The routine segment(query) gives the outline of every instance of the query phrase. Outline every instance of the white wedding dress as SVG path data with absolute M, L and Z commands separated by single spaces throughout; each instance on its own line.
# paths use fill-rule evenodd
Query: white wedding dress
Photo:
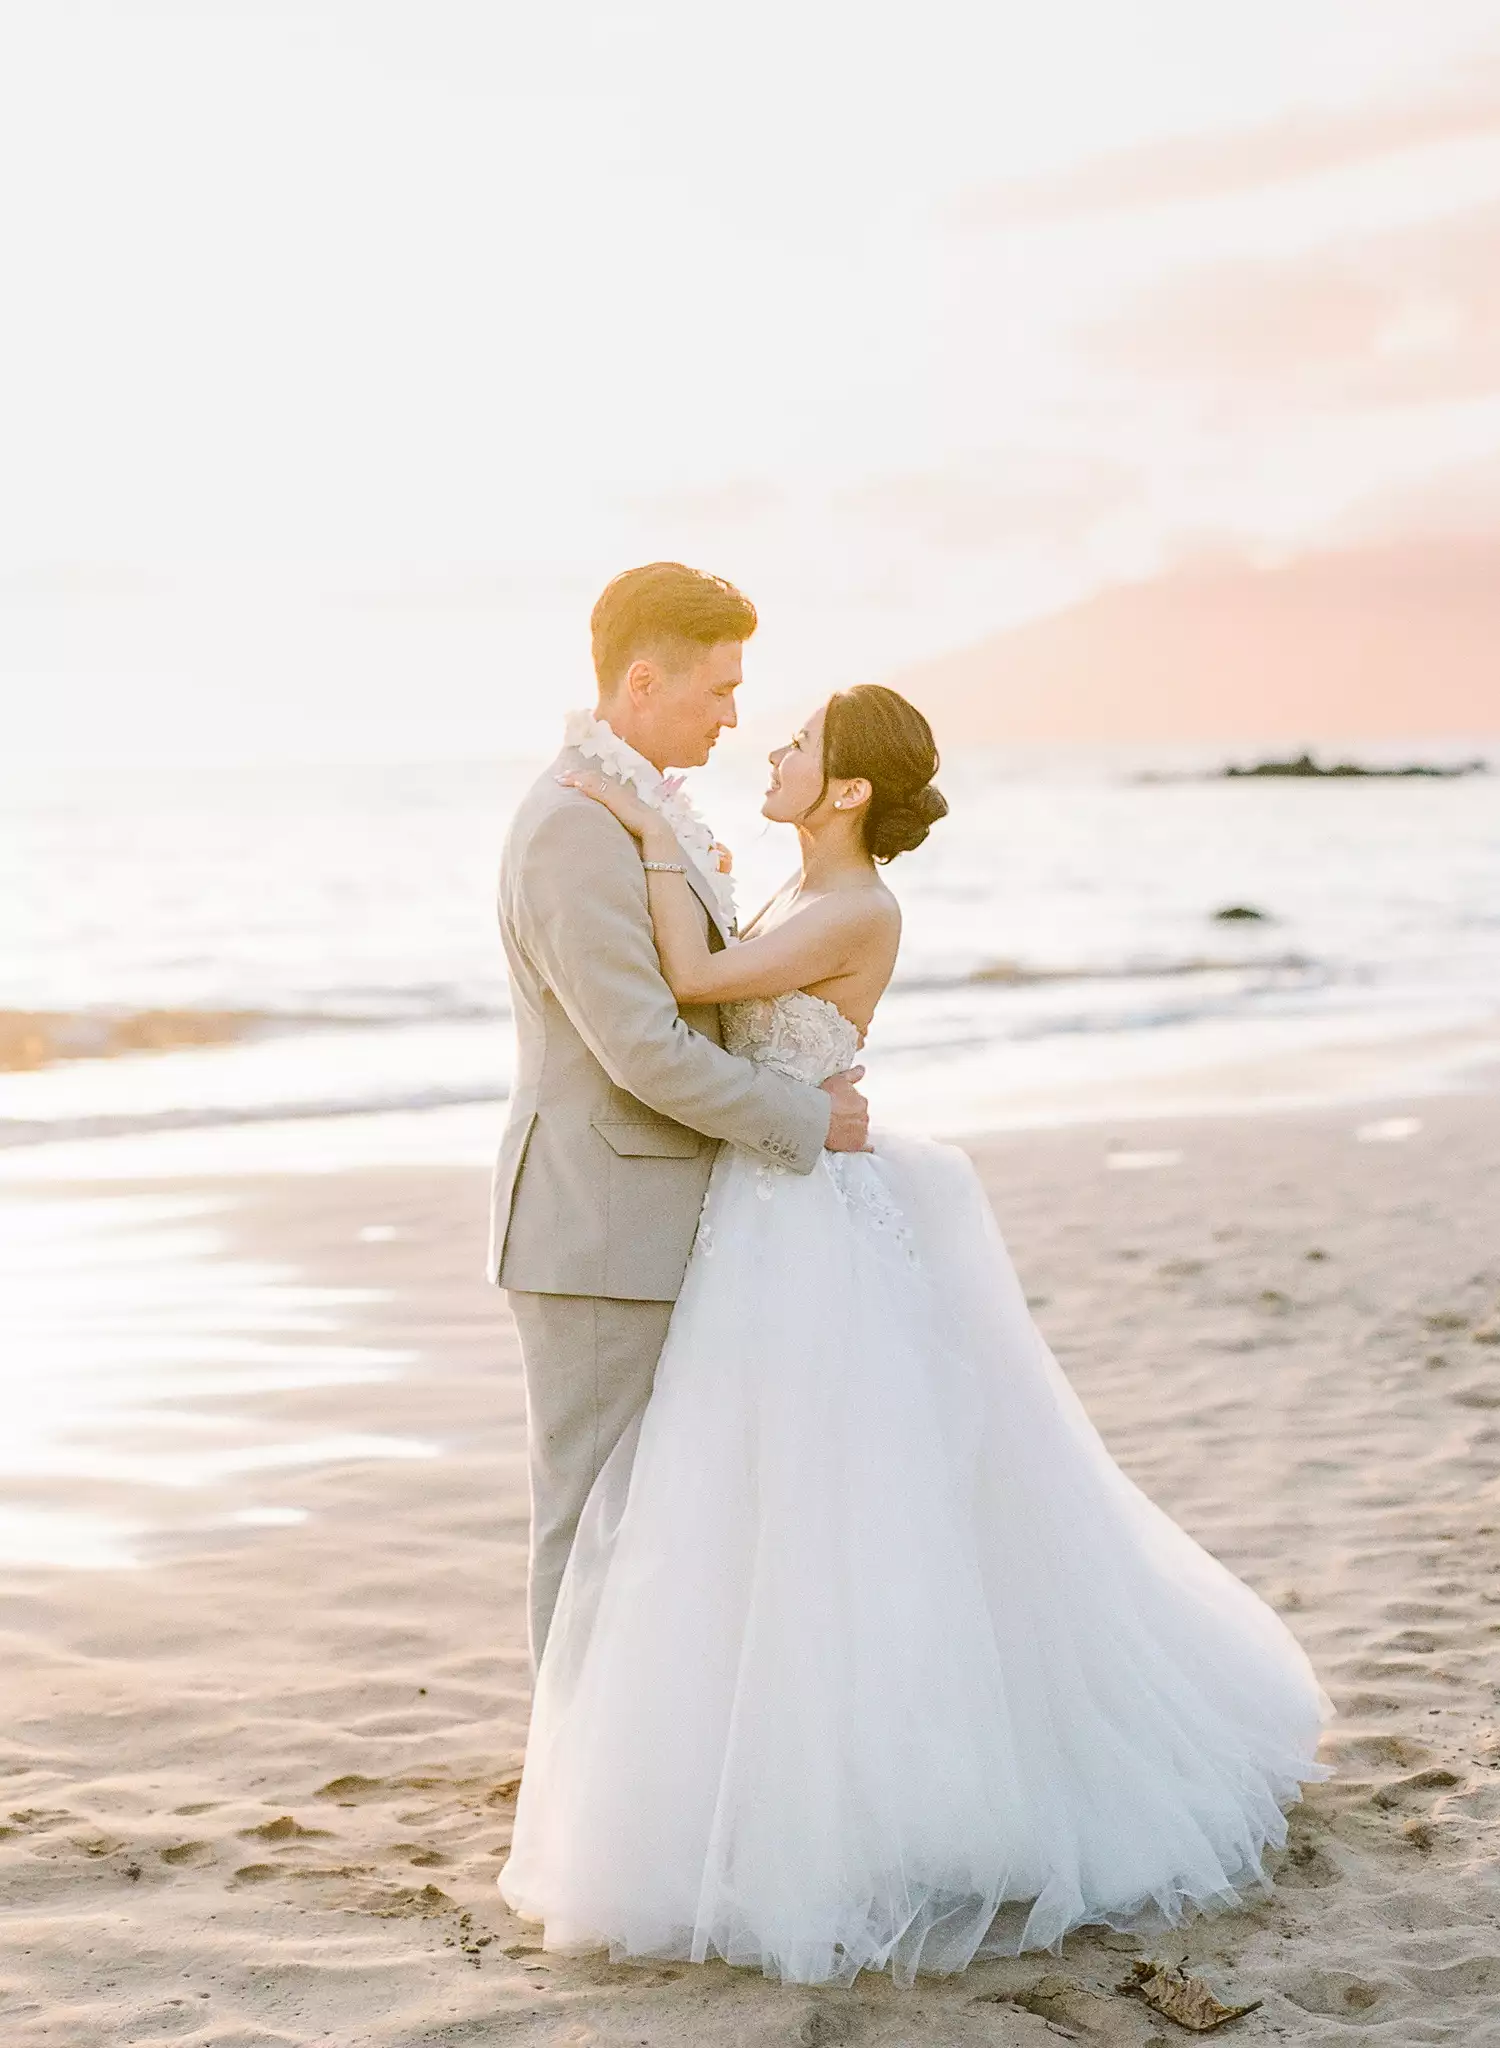
M 956 1147 L 878 1136 L 873 1154 L 829 1155 L 806 1177 L 724 1148 L 648 1405 L 591 1492 L 540 1671 L 504 1897 L 558 1949 L 607 1947 L 614 1958 L 724 1958 L 794 1982 L 849 1982 L 863 1967 L 950 1973 L 984 1953 L 1054 1946 L 1080 1923 L 1157 1927 L 1261 1887 L 1264 1849 L 1280 1843 L 1329 1711 L 1306 1658 L 1277 1615 L 1140 1493 L 1113 1463 L 1034 1325 L 976 1173 Z M 729 1048 L 811 1082 L 852 1064 L 858 1034 L 829 1003 L 805 994 L 725 1006 Z

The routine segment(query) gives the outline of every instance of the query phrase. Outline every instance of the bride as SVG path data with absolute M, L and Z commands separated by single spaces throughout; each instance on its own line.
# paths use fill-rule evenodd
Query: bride
M 1280 1845 L 1329 1709 L 1304 1655 L 1277 1615 L 1137 1490 L 1112 1461 L 1036 1329 L 975 1171 L 956 1147 L 879 1135 L 870 1153 L 829 1154 L 805 1177 L 726 1145 L 718 1158 L 649 1404 L 603 1469 L 586 1506 L 540 1669 L 504 1898 L 558 1949 L 605 1947 L 618 1959 L 721 1957 L 797 1983 L 849 1983 L 862 1968 L 952 1973 L 979 1954 L 1053 1947 L 1075 1926 L 1161 1927 L 1264 1886 L 1263 1851 Z M 814 1083 L 851 1065 L 896 963 L 901 917 L 878 867 L 918 845 L 945 811 L 927 722 L 894 691 L 869 686 L 834 695 L 772 759 L 764 815 L 798 826 L 803 867 L 735 945 L 711 954 L 671 830 L 626 787 L 596 775 L 570 777 L 639 840 L 662 969 L 680 1000 L 722 1003 L 728 1048 Z

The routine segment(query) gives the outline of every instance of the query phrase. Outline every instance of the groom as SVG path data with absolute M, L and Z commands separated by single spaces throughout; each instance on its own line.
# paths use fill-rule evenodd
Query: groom
M 531 1509 L 529 1616 L 532 1662 L 539 1663 L 582 1505 L 602 1464 L 647 1400 L 720 1140 L 732 1142 L 805 1174 L 823 1151 L 863 1149 L 868 1118 L 857 1069 L 812 1087 L 724 1052 L 716 1006 L 677 1007 L 657 960 L 638 845 L 608 811 L 556 779 L 583 765 L 619 778 L 671 822 L 714 950 L 733 939 L 733 904 L 709 834 L 666 771 L 705 764 L 721 730 L 735 726 L 742 646 L 758 623 L 753 605 L 730 584 L 672 562 L 628 570 L 608 585 L 591 614 L 598 708 L 570 719 L 565 749 L 518 806 L 503 853 L 498 902 L 518 1039 L 518 1069 L 494 1177 L 489 1278 L 507 1290 L 521 1339 L 527 1404 Z

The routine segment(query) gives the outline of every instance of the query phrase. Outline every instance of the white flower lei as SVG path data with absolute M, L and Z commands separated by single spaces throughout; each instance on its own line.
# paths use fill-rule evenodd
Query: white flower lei
M 568 713 L 564 730 L 565 743 L 596 763 L 611 777 L 632 787 L 641 800 L 663 817 L 707 884 L 718 906 L 723 926 L 733 934 L 736 918 L 735 896 L 731 876 L 718 872 L 714 837 L 675 778 L 664 777 L 648 760 L 615 733 L 612 727 L 589 711 L 581 710 Z

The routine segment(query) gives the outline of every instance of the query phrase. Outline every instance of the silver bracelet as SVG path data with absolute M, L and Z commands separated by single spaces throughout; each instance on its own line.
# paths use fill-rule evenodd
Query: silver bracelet
M 684 865 L 675 862 L 665 861 L 643 860 L 641 865 L 645 871 L 672 873 L 686 876 L 687 871 Z

